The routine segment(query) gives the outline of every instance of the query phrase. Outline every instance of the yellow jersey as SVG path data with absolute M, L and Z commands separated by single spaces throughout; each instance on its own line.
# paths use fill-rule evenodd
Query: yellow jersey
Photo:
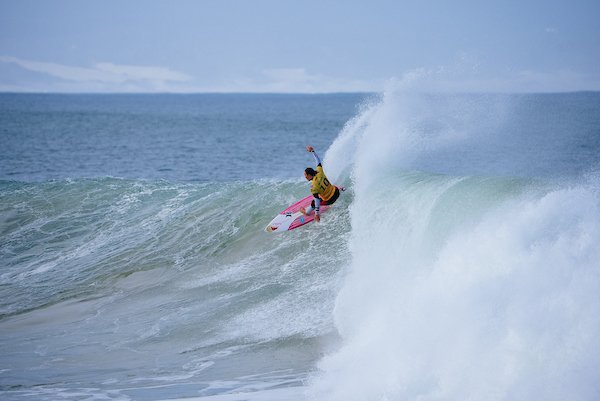
M 314 178 L 313 176 L 311 191 L 312 195 L 319 195 L 322 200 L 326 201 L 330 199 L 334 195 L 336 187 L 330 183 L 324 173 L 322 166 L 318 165 L 316 170 L 317 174 Z

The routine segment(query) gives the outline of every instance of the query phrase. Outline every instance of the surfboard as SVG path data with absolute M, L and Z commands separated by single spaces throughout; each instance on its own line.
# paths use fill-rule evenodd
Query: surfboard
M 273 219 L 265 228 L 265 232 L 285 232 L 302 226 L 316 219 L 314 209 L 308 216 L 299 211 L 300 207 L 308 208 L 314 198 L 312 194 L 287 208 Z M 328 205 L 321 205 L 320 210 L 321 214 L 328 209 Z M 342 187 L 338 187 L 341 193 L 346 189 Z

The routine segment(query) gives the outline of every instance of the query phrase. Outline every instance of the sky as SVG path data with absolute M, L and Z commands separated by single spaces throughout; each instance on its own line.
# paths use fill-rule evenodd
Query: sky
M 439 90 L 487 92 L 560 92 L 600 90 L 600 0 L 306 0 L 299 1 L 271 0 L 0 0 L 0 92 L 101 93 L 201 93 L 209 92 L 292 93 L 375 92 L 384 90 L 389 83 L 419 74 L 428 77 L 432 86 Z

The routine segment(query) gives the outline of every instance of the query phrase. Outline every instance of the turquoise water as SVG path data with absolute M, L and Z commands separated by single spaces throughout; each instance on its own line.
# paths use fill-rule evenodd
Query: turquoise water
M 421 94 L 398 85 L 379 95 L 1 95 L 0 216 L 0 394 L 3 399 L 66 400 L 100 399 L 159 400 L 219 396 L 221 400 L 262 399 L 369 400 L 452 399 L 598 399 L 600 387 L 595 374 L 600 367 L 600 248 L 600 207 L 598 169 L 600 150 L 600 93 L 522 95 Z M 320 222 L 281 235 L 263 233 L 264 226 L 280 211 L 309 193 L 302 171 L 315 163 L 303 146 L 312 145 L 319 153 L 331 182 L 349 188 Z

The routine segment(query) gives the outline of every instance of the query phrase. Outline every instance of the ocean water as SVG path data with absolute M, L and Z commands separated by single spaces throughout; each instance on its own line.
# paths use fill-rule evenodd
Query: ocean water
M 201 399 L 220 401 L 263 400 L 598 400 L 600 389 L 600 93 L 510 95 L 421 92 L 418 80 L 391 83 L 383 94 L 290 95 L 0 95 L 0 398 L 8 400 L 152 400 Z M 330 181 L 349 188 L 319 222 L 282 234 L 266 234 L 263 227 L 278 213 L 310 191 L 302 171 L 315 163 L 303 146 L 312 145 L 320 155 Z

